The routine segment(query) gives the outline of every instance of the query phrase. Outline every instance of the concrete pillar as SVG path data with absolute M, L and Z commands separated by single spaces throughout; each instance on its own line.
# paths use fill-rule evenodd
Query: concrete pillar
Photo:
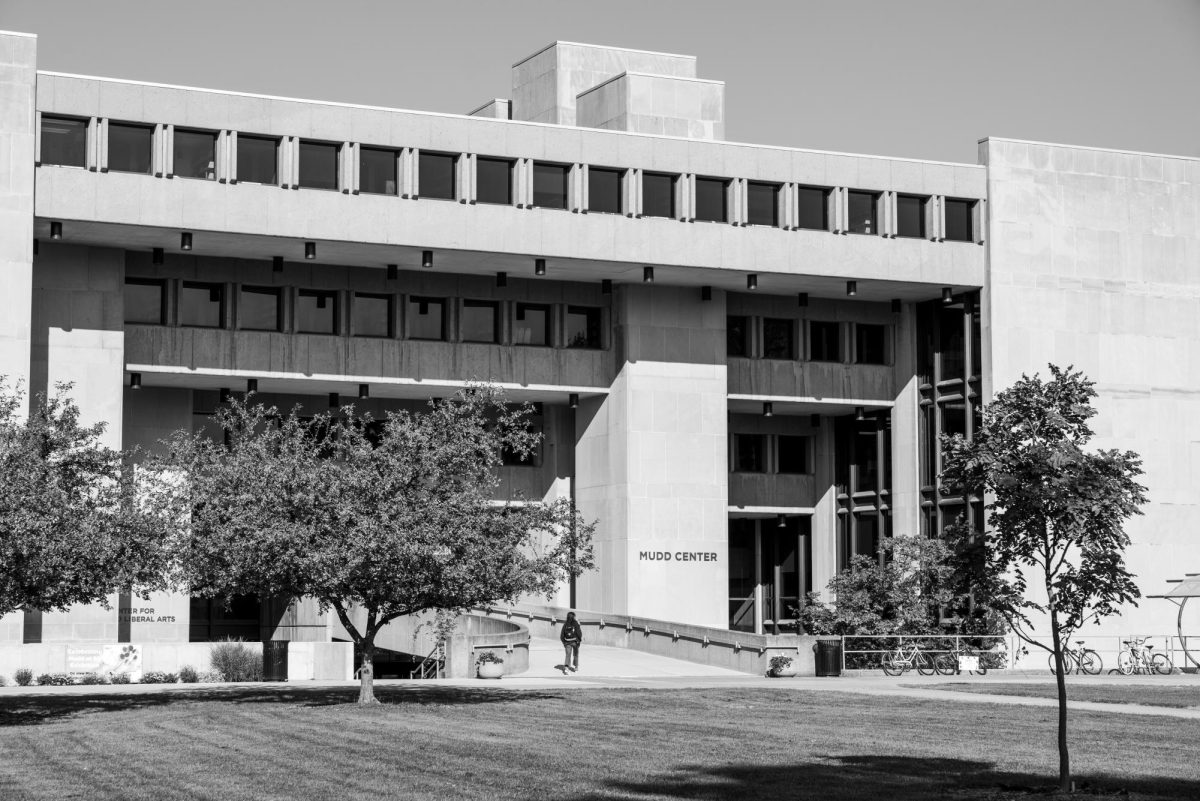
M 822 593 L 822 599 L 828 602 L 833 600 L 826 591 L 828 583 L 838 571 L 838 517 L 837 490 L 835 482 L 835 465 L 836 444 L 834 417 L 822 416 L 820 429 L 814 432 L 815 443 L 814 452 L 825 457 L 815 463 L 815 482 L 818 492 L 811 521 L 812 559 L 812 590 Z

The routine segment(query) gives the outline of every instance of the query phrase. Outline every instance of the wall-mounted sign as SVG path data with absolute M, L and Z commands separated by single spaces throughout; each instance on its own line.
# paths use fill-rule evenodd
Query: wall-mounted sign
M 639 551 L 639 561 L 688 562 L 718 562 L 718 552 L 710 552 L 677 551 L 673 552 L 659 551 Z
M 94 674 L 106 675 L 116 673 L 128 674 L 133 682 L 139 681 L 142 673 L 142 655 L 140 645 L 118 643 L 114 644 L 80 645 L 68 645 L 66 654 L 67 672 L 76 675 Z
M 174 615 L 157 615 L 155 607 L 129 607 L 118 609 L 118 622 L 143 623 L 174 623 L 176 619 Z

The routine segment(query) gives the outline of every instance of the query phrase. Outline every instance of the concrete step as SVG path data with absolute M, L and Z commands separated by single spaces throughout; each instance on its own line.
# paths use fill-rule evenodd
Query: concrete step
M 745 678 L 745 674 L 724 668 L 708 666 L 628 649 L 589 644 L 585 641 L 579 651 L 579 671 L 568 675 L 587 678 L 715 677 L 740 677 Z M 555 639 L 533 638 L 530 643 L 529 671 L 518 675 L 523 678 L 563 677 L 564 647 Z

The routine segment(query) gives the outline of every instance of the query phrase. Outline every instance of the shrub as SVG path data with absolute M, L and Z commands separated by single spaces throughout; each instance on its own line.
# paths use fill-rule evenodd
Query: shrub
M 476 665 L 481 665 L 487 663 L 503 664 L 504 660 L 492 651 L 484 651 L 477 656 Z
M 2 675 L 0 675 L 0 687 L 6 686 L 7 684 L 7 679 Z
M 199 673 L 198 680 L 202 683 L 220 683 L 224 680 L 221 674 L 215 670 L 210 669 Z
M 148 684 L 170 684 L 177 683 L 178 676 L 174 673 L 159 671 L 147 671 L 142 675 L 141 683 Z
M 179 673 L 179 680 L 183 683 L 197 683 L 199 680 L 198 670 L 190 666 L 186 665 L 180 668 Z
M 792 657 L 781 655 L 777 655 L 770 659 L 768 671 L 768 675 L 773 676 L 778 676 L 780 672 L 790 667 L 793 661 Z
M 108 675 L 108 682 L 115 685 L 131 684 L 131 675 L 127 672 L 114 672 L 109 674 Z
M 261 655 L 251 650 L 241 639 L 217 642 L 213 647 L 211 653 L 211 667 L 221 675 L 223 681 L 232 682 L 262 681 L 262 662 Z
M 50 674 L 40 674 L 37 679 L 38 686 L 64 686 L 74 684 L 72 677 L 66 673 L 56 673 Z
M 96 673 L 88 673 L 82 675 L 79 679 L 79 683 L 85 685 L 100 685 L 109 683 L 107 677 Z
M 19 668 L 14 675 L 14 679 L 19 686 L 29 686 L 33 680 L 33 674 L 31 670 L 27 668 Z

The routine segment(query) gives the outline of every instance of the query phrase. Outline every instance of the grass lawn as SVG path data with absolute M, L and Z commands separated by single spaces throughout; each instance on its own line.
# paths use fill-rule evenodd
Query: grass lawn
M 24 799 L 337 799 L 606 799 L 898 799 L 1029 799 L 1028 787 L 1048 787 L 1056 770 L 1053 709 L 954 703 L 768 688 L 659 690 L 581 689 L 524 692 L 426 686 L 381 688 L 382 707 L 362 709 L 343 703 L 355 690 L 249 688 L 135 695 L 23 696 L 0 694 L 0 799 Z M 1104 796 L 1128 790 L 1127 799 L 1200 798 L 1200 761 L 1195 759 L 1200 722 L 1114 714 L 1072 714 L 1075 776 Z
M 1112 685 L 1073 684 L 1068 679 L 1067 694 L 1069 700 L 1119 704 L 1137 704 L 1181 708 L 1200 707 L 1200 686 Z M 936 689 L 941 689 L 962 692 L 1045 698 L 1057 698 L 1057 687 L 1051 683 L 1010 684 L 1006 683 L 984 684 L 950 683 L 937 685 Z

